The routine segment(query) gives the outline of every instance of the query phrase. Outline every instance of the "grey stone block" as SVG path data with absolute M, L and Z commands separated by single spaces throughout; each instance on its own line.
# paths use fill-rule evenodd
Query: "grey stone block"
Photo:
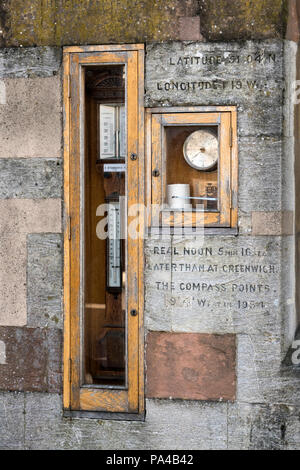
M 60 395 L 37 394 L 27 393 L 25 399 L 26 421 L 26 449 L 68 449 L 125 450 L 142 449 L 146 450 L 157 449 L 161 450 L 168 449 L 174 450 L 189 449 L 225 449 L 227 444 L 227 403 L 205 403 L 161 400 L 147 400 L 147 414 L 145 422 L 112 421 L 83 419 L 63 419 L 61 411 L 62 404 Z
M 239 184 L 238 201 L 239 209 L 245 213 L 249 213 L 252 211 L 277 211 L 281 209 L 282 200 L 281 195 L 281 184 L 282 178 L 281 174 L 282 164 L 282 145 L 281 140 L 275 137 L 263 137 L 259 138 L 239 138 Z
M 279 40 L 274 41 L 248 41 L 241 43 L 233 42 L 227 43 L 181 42 L 155 43 L 147 46 L 146 65 L 146 89 L 145 104 L 150 107 L 161 106 L 233 105 L 239 105 L 239 134 L 244 136 L 265 134 L 270 135 L 282 135 L 282 112 L 284 83 L 283 76 L 283 43 Z
M 76 439 L 72 432 L 72 423 L 68 420 L 63 420 L 62 415 L 62 397 L 56 394 L 30 393 L 26 393 L 25 398 L 26 425 L 25 446 L 25 450 L 35 450 L 39 449 L 46 450 L 52 450 L 75 449 L 79 448 L 76 444 Z
M 251 417 L 254 406 L 248 403 L 242 403 L 238 402 L 236 403 L 228 404 L 228 450 L 248 450 L 250 446 L 251 434 Z
M 246 335 L 238 335 L 237 346 L 237 400 L 252 403 L 262 403 L 268 401 L 268 397 L 266 397 L 266 387 L 265 377 L 267 377 L 269 389 L 270 381 L 278 378 L 278 370 L 280 362 L 280 342 L 278 338 L 273 338 L 266 334 L 261 336 L 257 336 L 245 334 Z
M 206 403 L 178 401 L 156 400 L 147 400 L 146 405 L 150 448 L 179 450 L 184 449 L 226 449 L 227 441 L 227 404 L 223 403 Z
M 152 253 L 156 249 L 160 251 L 164 250 L 165 254 L 161 254 L 159 258 L 162 263 L 171 263 L 171 253 L 167 252 L 171 249 L 171 237 L 164 240 L 150 239 L 146 240 L 145 245 L 145 308 L 144 312 L 145 318 L 145 325 L 149 330 L 170 331 L 171 329 L 171 310 L 166 308 L 165 300 L 163 295 L 157 295 L 156 282 L 165 282 L 170 283 L 170 272 L 160 273 L 159 275 L 152 269 L 153 259 Z
M 16 198 L 35 199 L 58 198 L 62 196 L 62 161 L 58 159 L 32 158 L 19 158 L 15 159 L 7 158 L 2 158 L 0 161 L 0 199 L 7 199 Z
M 61 157 L 62 151 L 62 92 L 61 94 L 62 83 L 60 75 L 55 76 L 28 78 L 8 78 L 0 79 L 0 142 L 0 158 L 28 158 L 33 157 L 42 158 L 50 158 Z
M 277 405 L 253 405 L 245 403 L 228 404 L 228 449 L 239 450 L 276 450 L 299 449 L 300 441 L 300 432 L 299 407 L 287 406 L 283 404 Z
M 290 137 L 283 138 L 283 145 L 282 168 L 282 194 L 281 199 L 282 209 L 287 210 L 294 210 L 295 198 L 294 170 L 294 150 L 295 142 L 294 138 Z
M 283 361 L 287 353 L 295 338 L 295 333 L 297 329 L 298 323 L 295 301 L 296 297 L 295 274 L 293 269 L 295 260 L 295 240 L 294 236 L 286 236 L 282 238 L 281 247 L 281 263 L 282 267 L 281 274 L 281 315 L 282 321 L 281 325 L 282 333 L 282 361 Z
M 157 400 L 146 400 L 146 422 L 130 422 L 102 421 L 92 424 L 87 420 L 74 420 L 74 432 L 82 437 L 81 448 L 89 449 L 128 450 L 134 449 L 149 450 L 156 449 L 161 450 L 226 449 L 227 441 L 227 405 L 223 403 L 206 403 L 179 401 Z
M 62 236 L 59 234 L 31 234 L 27 236 L 27 324 L 31 327 L 51 327 L 62 328 L 63 324 L 62 303 Z
M 272 337 L 272 335 L 267 333 L 263 335 L 238 335 L 237 370 L 237 400 L 252 403 L 284 403 L 288 405 L 295 405 L 299 403 L 300 397 L 299 381 L 300 375 L 300 370 L 291 370 L 281 365 L 281 350 L 282 342 L 280 337 Z
M 0 450 L 18 450 L 23 449 L 24 445 L 25 418 L 24 413 L 24 393 L 8 392 L 0 392 Z
M 0 224 L 0 250 L 1 278 L 0 301 L 0 324 L 4 326 L 23 326 L 27 324 L 26 287 L 26 270 L 27 264 L 26 241 L 26 237 L 28 233 L 61 233 L 61 200 L 57 198 L 53 199 L 15 199 L 0 199 L 0 211 L 1 215 Z
M 280 335 L 281 322 L 279 310 L 280 300 L 280 254 L 281 246 L 279 237 L 221 236 L 223 237 L 206 236 L 203 244 L 196 238 L 190 240 L 172 241 L 170 256 L 162 255 L 160 249 L 169 249 L 170 243 L 147 241 L 148 251 L 146 258 L 145 286 L 146 296 L 145 323 L 147 328 L 159 331 L 179 331 L 186 332 L 266 334 Z
M 300 412 L 299 408 L 294 408 L 294 413 L 292 408 L 290 408 L 291 412 L 286 421 L 285 428 L 285 434 L 284 436 L 286 444 L 286 448 L 289 450 L 300 450 Z
M 30 47 L 28 48 L 2 48 L 0 51 L 0 78 L 7 77 L 11 77 L 16 78 L 21 77 L 25 78 L 34 76 L 41 77 L 46 77 L 56 75 L 59 71 L 61 65 L 62 55 L 61 47 Z
M 295 92 L 295 80 L 297 80 L 297 49 L 298 47 L 296 42 L 288 40 L 284 40 L 284 54 L 283 58 L 284 62 L 284 74 L 286 83 L 286 87 L 284 97 L 284 105 L 283 109 L 284 117 L 284 136 L 288 138 L 294 136 L 294 126 L 295 112 L 294 108 Z M 297 90 L 297 97 L 299 97 L 299 94 Z
M 286 448 L 286 421 L 293 410 L 285 405 L 274 405 L 276 406 L 256 407 L 254 415 L 252 418 L 251 427 L 251 433 L 250 450 L 278 450 Z
M 145 422 L 112 421 L 90 419 L 66 419 L 62 417 L 62 396 L 37 393 L 26 393 L 25 400 L 21 400 L 18 409 L 20 413 L 25 411 L 25 426 L 17 427 L 13 420 L 15 418 L 13 405 L 14 401 L 13 394 L 2 394 L 6 399 L 6 424 L 11 423 L 13 432 L 6 437 L 4 448 L 17 448 L 55 450 L 63 449 L 108 450 L 176 450 L 237 449 L 241 450 L 256 449 L 300 449 L 300 406 L 249 404 L 241 402 L 233 403 L 202 403 L 190 401 L 146 400 L 147 413 Z M 24 428 L 26 433 L 24 438 Z

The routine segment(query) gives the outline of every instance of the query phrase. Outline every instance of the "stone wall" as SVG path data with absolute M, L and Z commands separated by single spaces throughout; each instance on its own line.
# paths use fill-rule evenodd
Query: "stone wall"
M 196 40 L 203 36 L 210 40 L 265 38 L 281 38 L 284 31 L 287 19 L 287 0 L 261 0 L 257 1 L 237 0 L 220 0 L 216 2 L 212 0 L 108 0 L 3 0 L 0 9 L 0 46 L 55 46 L 77 44 L 100 44 L 155 41 L 178 39 Z M 200 33 L 200 20 L 202 26 Z
M 286 20 L 286 2 L 265 0 L 254 2 L 219 2 L 218 12 L 212 1 L 180 1 L 150 2 L 109 2 L 113 9 L 108 9 L 106 2 L 91 1 L 83 15 L 84 3 L 51 1 L 20 2 L 16 0 L 5 0 L 0 9 L 2 44 L 0 51 L 0 205 L 1 209 L 0 230 L 0 449 L 300 449 L 300 370 L 291 363 L 292 345 L 297 324 L 295 303 L 293 147 L 295 143 L 291 85 L 296 75 L 297 46 L 293 40 L 283 41 L 282 33 Z M 145 332 L 147 347 L 147 393 L 145 422 L 62 418 L 62 276 L 63 254 L 62 228 L 63 176 L 62 145 L 62 91 L 61 44 L 146 42 L 145 106 L 238 105 L 239 183 L 239 234 L 206 235 L 204 240 L 168 236 L 161 239 L 149 238 L 145 244 Z M 163 389 L 157 386 L 156 363 L 159 359 L 168 380 L 170 361 L 178 373 L 182 393 L 179 397 L 166 379 Z M 178 352 L 191 340 L 195 354 L 190 364 L 186 356 L 177 371 Z M 171 342 L 175 354 L 157 357 L 167 341 Z M 220 364 L 225 365 L 227 383 L 220 379 Z M 199 386 L 204 388 L 206 395 L 198 396 Z M 207 367 L 198 367 L 200 355 Z M 187 28 L 188 18 L 192 18 L 193 29 Z M 191 385 L 196 384 L 195 393 L 190 393 Z

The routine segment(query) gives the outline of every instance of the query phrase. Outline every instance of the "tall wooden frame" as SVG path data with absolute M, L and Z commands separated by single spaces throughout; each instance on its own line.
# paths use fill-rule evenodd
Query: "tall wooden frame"
M 166 127 L 175 126 L 185 126 L 218 125 L 220 130 L 220 153 L 219 172 L 220 188 L 219 193 L 220 203 L 219 212 L 208 212 L 203 214 L 203 222 L 205 227 L 237 228 L 237 204 L 238 170 L 237 127 L 237 112 L 235 106 L 200 106 L 193 107 L 147 108 L 146 113 L 146 144 L 148 157 L 147 162 L 147 206 L 156 205 L 149 214 L 148 225 L 153 227 L 153 221 L 158 221 L 157 208 L 162 206 L 166 195 L 165 142 L 164 131 Z M 161 226 L 165 225 L 174 227 L 182 225 L 182 215 L 170 212 L 170 216 L 164 215 L 160 222 Z M 187 226 L 194 226 L 199 219 L 195 213 L 186 211 L 183 222 Z M 154 171 L 158 171 L 158 177 L 153 178 Z
M 80 285 L 80 241 L 81 235 L 80 231 L 82 211 L 81 204 L 81 165 L 84 148 L 83 114 L 82 109 L 84 105 L 84 67 L 92 65 L 113 64 L 125 65 L 127 72 L 127 114 L 128 132 L 127 145 L 128 205 L 144 202 L 144 125 L 143 104 L 144 82 L 144 45 L 119 45 L 115 46 L 102 46 L 68 47 L 64 49 L 64 194 L 65 198 L 64 211 L 64 369 L 64 409 L 68 410 L 142 414 L 144 410 L 143 305 L 143 238 L 136 240 L 128 239 L 128 281 L 127 312 L 138 311 L 137 315 L 127 315 L 127 341 L 128 373 L 126 389 L 101 388 L 81 384 L 80 379 L 81 356 L 80 347 L 81 330 L 80 317 L 81 290 Z M 143 215 L 141 212 L 139 223 L 142 231 L 144 224 Z M 130 159 L 131 154 L 137 155 L 137 159 Z

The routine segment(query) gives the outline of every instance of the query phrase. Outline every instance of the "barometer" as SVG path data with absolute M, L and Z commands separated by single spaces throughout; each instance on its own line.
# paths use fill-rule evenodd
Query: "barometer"
M 211 170 L 215 168 L 218 160 L 218 139 L 216 135 L 212 132 L 208 130 L 203 129 L 197 130 L 191 133 L 186 139 L 183 146 L 183 151 L 184 157 L 186 161 L 191 167 L 201 171 L 206 171 Z

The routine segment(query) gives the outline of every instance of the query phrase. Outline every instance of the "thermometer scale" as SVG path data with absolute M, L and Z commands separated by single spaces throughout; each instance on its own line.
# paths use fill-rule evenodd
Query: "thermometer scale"
M 108 211 L 108 237 L 107 246 L 108 266 L 107 287 L 110 289 L 119 291 L 121 288 L 121 243 L 120 239 L 121 229 L 120 205 L 119 201 L 110 201 Z

